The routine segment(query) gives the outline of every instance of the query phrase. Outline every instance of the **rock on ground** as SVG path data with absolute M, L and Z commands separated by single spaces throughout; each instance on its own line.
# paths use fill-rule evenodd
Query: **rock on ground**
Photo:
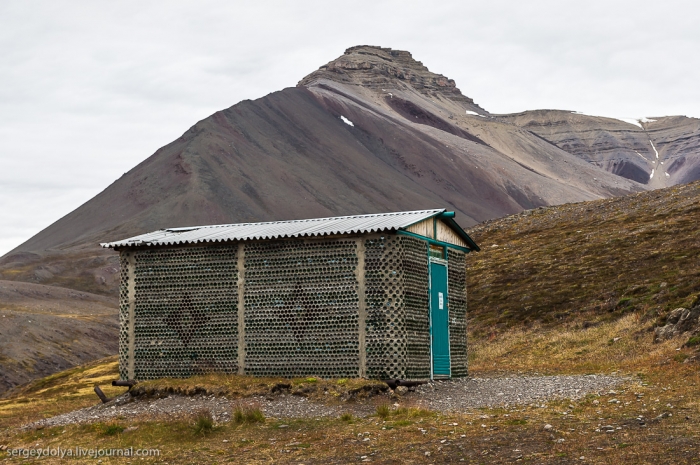
M 685 333 L 689 336 L 699 334 L 700 332 L 700 302 L 691 309 L 681 308 L 677 308 L 672 311 L 667 318 L 665 325 L 655 328 L 654 333 L 654 340 L 658 342 L 670 339 Z

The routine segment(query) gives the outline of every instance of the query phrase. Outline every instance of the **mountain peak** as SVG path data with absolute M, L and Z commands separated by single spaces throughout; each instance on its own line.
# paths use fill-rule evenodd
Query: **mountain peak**
M 440 74 L 433 73 L 419 61 L 415 60 L 410 52 L 368 45 L 359 45 L 347 49 L 343 55 L 321 67 L 301 80 L 296 86 L 303 87 L 308 87 L 323 79 L 346 84 L 357 85 L 373 89 L 388 88 L 403 88 L 410 87 L 424 94 L 432 95 L 440 94 L 453 100 L 462 101 L 473 104 L 473 100 L 464 96 L 456 86 L 455 81 Z

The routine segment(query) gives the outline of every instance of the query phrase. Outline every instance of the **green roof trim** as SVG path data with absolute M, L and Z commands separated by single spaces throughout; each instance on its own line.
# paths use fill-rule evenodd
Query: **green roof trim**
M 424 236 L 418 234 L 403 230 L 398 230 L 397 233 L 399 235 L 403 235 L 411 237 L 425 241 L 431 244 L 439 245 L 448 248 L 452 248 L 463 252 L 468 253 L 472 251 L 472 249 L 463 247 L 453 244 L 437 240 Z
M 471 237 L 458 225 L 454 219 L 455 215 L 455 212 L 446 212 L 437 214 L 437 218 L 442 220 L 449 226 L 464 240 L 471 250 L 476 251 L 480 251 L 479 247 Z

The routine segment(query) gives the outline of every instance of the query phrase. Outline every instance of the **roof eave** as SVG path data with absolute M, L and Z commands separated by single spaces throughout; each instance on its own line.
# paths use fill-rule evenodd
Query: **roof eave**
M 479 246 L 475 242 L 456 222 L 453 218 L 440 218 L 454 230 L 465 242 L 469 247 L 469 249 L 473 251 L 477 251 L 477 252 L 481 250 Z
M 426 218 L 420 220 L 399 229 L 404 230 L 413 225 L 419 223 L 428 219 L 437 217 L 446 223 L 458 236 L 464 240 L 470 250 L 475 251 L 479 251 L 481 250 L 475 242 L 454 219 L 454 212 L 449 212 L 445 208 Z

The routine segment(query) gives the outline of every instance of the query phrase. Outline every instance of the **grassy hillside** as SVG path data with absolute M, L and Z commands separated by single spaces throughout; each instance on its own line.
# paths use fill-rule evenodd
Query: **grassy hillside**
M 566 322 L 588 326 L 604 320 L 614 320 L 626 314 L 636 314 L 642 322 L 662 320 L 669 311 L 680 306 L 688 308 L 699 298 L 700 286 L 700 181 L 690 184 L 623 197 L 530 210 L 517 215 L 487 222 L 468 231 L 481 247 L 483 252 L 470 254 L 468 266 L 469 307 L 471 330 L 476 335 L 498 333 L 515 326 L 550 325 Z
M 93 390 L 94 385 L 100 385 L 108 396 L 121 394 L 125 388 L 114 388 L 109 385 L 111 381 L 118 378 L 118 367 L 117 356 L 112 356 L 75 367 L 28 383 L 14 388 L 4 394 L 0 399 L 0 431 L 25 424 L 40 419 L 92 405 L 99 402 Z

